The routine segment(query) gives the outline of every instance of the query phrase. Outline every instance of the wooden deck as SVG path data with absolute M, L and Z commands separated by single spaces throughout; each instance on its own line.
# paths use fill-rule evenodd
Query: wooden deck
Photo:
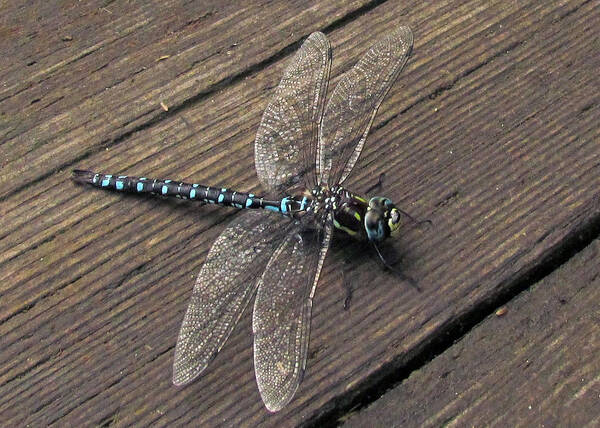
M 378 400 L 367 409 L 348 417 L 347 427 L 382 426 L 425 427 L 448 426 L 597 426 L 600 422 L 598 407 L 600 392 L 600 311 L 598 303 L 600 299 L 600 240 L 596 240 L 567 263 L 488 317 L 479 325 L 432 361 L 413 373 L 407 380 Z
M 353 426 L 523 425 L 597 426 L 600 419 L 600 300 L 598 276 L 600 209 L 600 7 L 596 1 L 443 1 L 218 2 L 151 1 L 62 3 L 37 0 L 24 7 L 18 1 L 0 5 L 0 336 L 0 420 L 8 426 L 107 426 L 318 425 L 343 421 Z M 291 55 L 310 32 L 325 31 L 334 48 L 333 82 L 376 40 L 402 22 L 411 26 L 416 37 L 412 58 L 379 110 L 363 154 L 347 185 L 363 192 L 385 171 L 384 193 L 416 217 L 432 219 L 433 227 L 408 227 L 395 245 L 401 269 L 420 281 L 421 293 L 406 285 L 343 239 L 335 239 L 315 296 L 307 373 L 293 401 L 281 412 L 269 415 L 261 401 L 253 374 L 251 320 L 249 310 L 205 374 L 187 387 L 175 388 L 171 382 L 173 353 L 178 331 L 196 276 L 211 244 L 236 211 L 79 188 L 69 180 L 72 168 L 179 179 L 260 192 L 253 164 L 253 139 L 263 111 Z M 345 311 L 346 285 L 354 291 L 350 308 Z

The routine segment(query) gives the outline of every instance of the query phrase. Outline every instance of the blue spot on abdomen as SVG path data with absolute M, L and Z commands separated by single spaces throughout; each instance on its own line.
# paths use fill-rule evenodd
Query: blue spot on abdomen
M 280 205 L 280 209 L 282 213 L 286 213 L 287 212 L 287 208 L 288 198 L 286 197 L 282 199 Z

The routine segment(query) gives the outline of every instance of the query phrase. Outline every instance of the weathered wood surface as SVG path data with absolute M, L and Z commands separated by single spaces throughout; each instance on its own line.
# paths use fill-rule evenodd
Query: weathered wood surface
M 33 183 L 50 173 L 84 159 L 103 145 L 109 145 L 174 114 L 166 115 L 160 103 L 180 111 L 189 103 L 224 86 L 231 78 L 247 76 L 259 65 L 276 60 L 306 34 L 329 26 L 341 17 L 353 13 L 367 2 L 363 1 L 315 3 L 310 5 L 303 1 L 274 3 L 262 1 L 239 2 L 205 1 L 196 2 L 166 1 L 110 2 L 103 7 L 92 1 L 63 6 L 41 0 L 22 7 L 21 2 L 5 7 L 2 12 L 7 21 L 3 29 L 2 46 L 4 61 L 0 98 L 3 108 L 2 146 L 0 153 L 4 168 L 0 177 L 0 197 L 24 184 Z
M 461 319 L 510 289 L 520 278 L 562 248 L 567 237 L 600 221 L 599 74 L 600 13 L 596 2 L 408 1 L 359 4 L 249 3 L 240 8 L 209 4 L 108 4 L 109 16 L 89 4 L 90 16 L 76 8 L 65 12 L 42 5 L 35 12 L 47 18 L 39 21 L 15 6 L 3 8 L 24 23 L 1 28 L 14 43 L 3 42 L 2 50 L 13 49 L 18 62 L 3 63 L 0 114 L 2 125 L 0 208 L 0 417 L 9 424 L 245 424 L 294 425 L 345 409 L 366 388 L 415 357 Z M 280 413 L 270 416 L 263 407 L 255 384 L 252 363 L 250 317 L 247 313 L 205 375 L 182 390 L 171 386 L 171 366 L 175 341 L 195 277 L 213 240 L 235 212 L 105 193 L 73 186 L 68 177 L 71 167 L 184 179 L 248 190 L 260 190 L 253 168 L 252 142 L 260 117 L 293 49 L 311 31 L 325 28 L 334 48 L 333 77 L 347 69 L 369 45 L 400 22 L 410 24 L 415 34 L 414 56 L 382 106 L 363 155 L 348 184 L 359 192 L 370 186 L 381 171 L 386 172 L 385 193 L 415 216 L 430 218 L 435 226 L 419 230 L 408 228 L 399 243 L 402 270 L 420 280 L 421 294 L 382 271 L 374 260 L 354 255 L 350 268 L 338 244 L 329 255 L 315 299 L 307 374 L 292 403 Z M 351 309 L 344 311 L 342 281 L 354 287 Z M 27 23 L 33 19 L 41 28 L 28 31 Z
M 600 424 L 600 254 L 600 241 L 596 240 L 562 267 L 505 306 L 506 312 L 500 316 L 493 314 L 462 339 L 368 408 L 350 417 L 345 427 L 379 426 L 384 427 L 493 426 L 548 426 L 592 427 Z

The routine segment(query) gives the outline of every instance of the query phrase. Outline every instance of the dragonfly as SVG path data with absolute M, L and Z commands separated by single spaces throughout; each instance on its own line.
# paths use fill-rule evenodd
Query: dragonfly
M 98 173 L 86 170 L 73 170 L 73 180 L 104 189 L 141 194 L 146 193 L 238 208 L 241 212 L 224 230 L 213 244 L 198 275 L 176 344 L 173 368 L 173 383 L 179 386 L 191 382 L 203 372 L 221 349 L 249 303 L 254 299 L 252 320 L 255 376 L 261 397 L 267 409 L 272 412 L 280 410 L 291 401 L 303 377 L 306 365 L 313 298 L 334 230 L 339 230 L 355 238 L 369 241 L 382 259 L 379 245 L 400 228 L 404 213 L 387 197 L 366 198 L 345 188 L 343 184 L 353 169 L 362 151 L 377 110 L 410 56 L 414 37 L 409 26 L 399 26 L 370 47 L 355 65 L 341 76 L 339 82 L 326 103 L 333 51 L 327 38 L 322 32 L 311 33 L 291 60 L 262 117 L 255 140 L 255 169 L 265 192 L 261 195 L 171 180 Z

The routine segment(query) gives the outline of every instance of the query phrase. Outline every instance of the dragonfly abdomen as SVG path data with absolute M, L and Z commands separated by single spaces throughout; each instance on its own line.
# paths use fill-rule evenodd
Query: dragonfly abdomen
M 286 197 L 280 200 L 272 201 L 266 200 L 251 193 L 239 192 L 225 188 L 204 186 L 200 184 L 180 182 L 167 179 L 156 179 L 141 177 L 98 173 L 84 170 L 73 170 L 73 178 L 76 182 L 90 184 L 96 187 L 104 189 L 130 193 L 145 194 L 150 194 L 167 197 L 174 197 L 245 209 L 264 209 L 274 212 L 278 212 L 284 215 L 291 215 L 293 207 L 296 201 L 290 197 Z

